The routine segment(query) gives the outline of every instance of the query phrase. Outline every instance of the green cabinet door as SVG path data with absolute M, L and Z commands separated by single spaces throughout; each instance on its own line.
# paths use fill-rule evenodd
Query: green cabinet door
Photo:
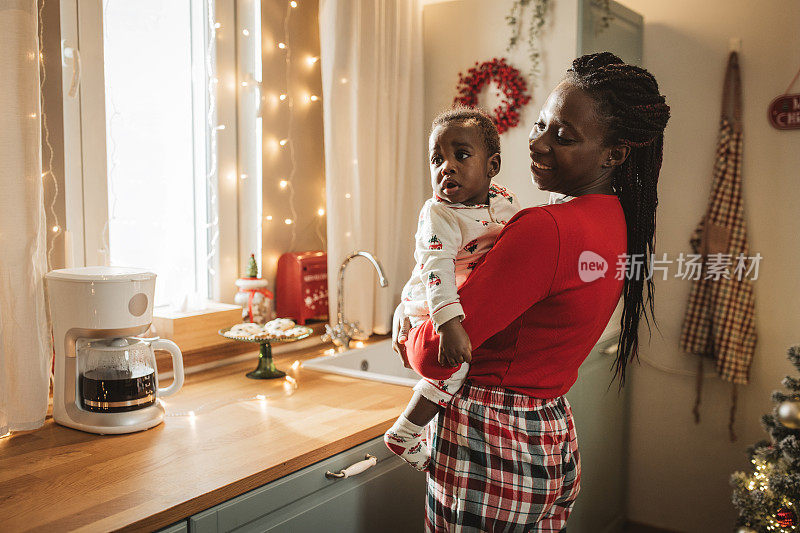
M 325 531 L 363 533 L 379 531 L 384 532 L 420 532 L 424 530 L 425 474 L 416 471 L 386 449 L 382 436 L 372 440 L 195 515 L 189 518 L 189 533 L 248 532 L 286 532 L 297 533 Z M 377 464 L 358 475 L 344 479 L 330 479 L 324 475 L 328 471 L 337 472 L 365 458 L 367 454 L 377 457 Z
M 643 16 L 613 1 L 609 1 L 609 9 L 611 17 L 606 26 L 602 19 L 607 16 L 605 11 L 601 6 L 601 2 L 594 0 L 579 0 L 578 9 L 578 48 L 579 55 L 604 51 L 609 51 L 617 55 L 625 61 L 631 64 L 642 66 L 643 58 Z

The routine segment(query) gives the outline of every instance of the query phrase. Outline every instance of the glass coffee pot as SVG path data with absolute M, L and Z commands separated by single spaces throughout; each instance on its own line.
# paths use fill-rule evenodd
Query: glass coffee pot
M 87 411 L 101 413 L 116 413 L 139 410 L 154 405 L 158 397 L 165 397 L 176 393 L 182 386 L 184 377 L 181 351 L 176 344 L 168 340 L 157 339 L 153 340 L 133 337 L 98 339 L 80 339 L 76 346 L 78 369 L 78 396 L 81 408 Z M 158 382 L 156 360 L 154 350 L 158 349 L 169 351 L 172 357 L 174 379 L 172 384 L 165 388 L 158 388 Z

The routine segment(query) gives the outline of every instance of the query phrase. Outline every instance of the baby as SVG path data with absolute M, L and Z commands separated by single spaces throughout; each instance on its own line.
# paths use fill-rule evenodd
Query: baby
M 426 470 L 431 454 L 422 436 L 423 429 L 461 386 L 466 376 L 471 358 L 471 343 L 461 324 L 464 314 L 456 291 L 492 245 L 503 227 L 520 208 L 517 197 L 491 180 L 498 174 L 501 163 L 499 134 L 492 120 L 484 111 L 463 107 L 446 111 L 433 120 L 429 142 L 429 158 L 433 197 L 422 206 L 415 238 L 415 268 L 402 293 L 405 314 L 409 316 L 412 328 L 418 326 L 429 318 L 440 337 L 439 361 L 443 366 L 461 366 L 448 380 L 436 381 L 421 379 L 414 388 L 415 393 L 407 408 L 384 437 L 387 447 L 418 470 Z

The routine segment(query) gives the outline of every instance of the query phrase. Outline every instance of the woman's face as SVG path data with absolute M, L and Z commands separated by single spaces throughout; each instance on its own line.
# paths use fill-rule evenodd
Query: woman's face
M 603 139 L 605 129 L 597 116 L 595 100 L 584 91 L 568 82 L 562 82 L 551 93 L 544 105 L 529 137 L 529 145 L 532 162 L 531 169 L 533 181 L 540 189 L 574 196 L 596 192 L 609 194 L 613 192 L 611 188 L 611 174 L 614 167 L 622 162 L 614 159 L 619 157 L 614 148 L 604 146 Z

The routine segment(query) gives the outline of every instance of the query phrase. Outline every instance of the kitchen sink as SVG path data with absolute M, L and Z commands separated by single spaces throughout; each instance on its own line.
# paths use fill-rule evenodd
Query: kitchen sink
M 412 370 L 404 367 L 400 358 L 392 351 L 391 340 L 386 340 L 367 345 L 362 348 L 351 349 L 341 353 L 333 353 L 302 362 L 303 368 L 352 377 L 411 387 L 415 385 L 420 378 L 418 374 Z

